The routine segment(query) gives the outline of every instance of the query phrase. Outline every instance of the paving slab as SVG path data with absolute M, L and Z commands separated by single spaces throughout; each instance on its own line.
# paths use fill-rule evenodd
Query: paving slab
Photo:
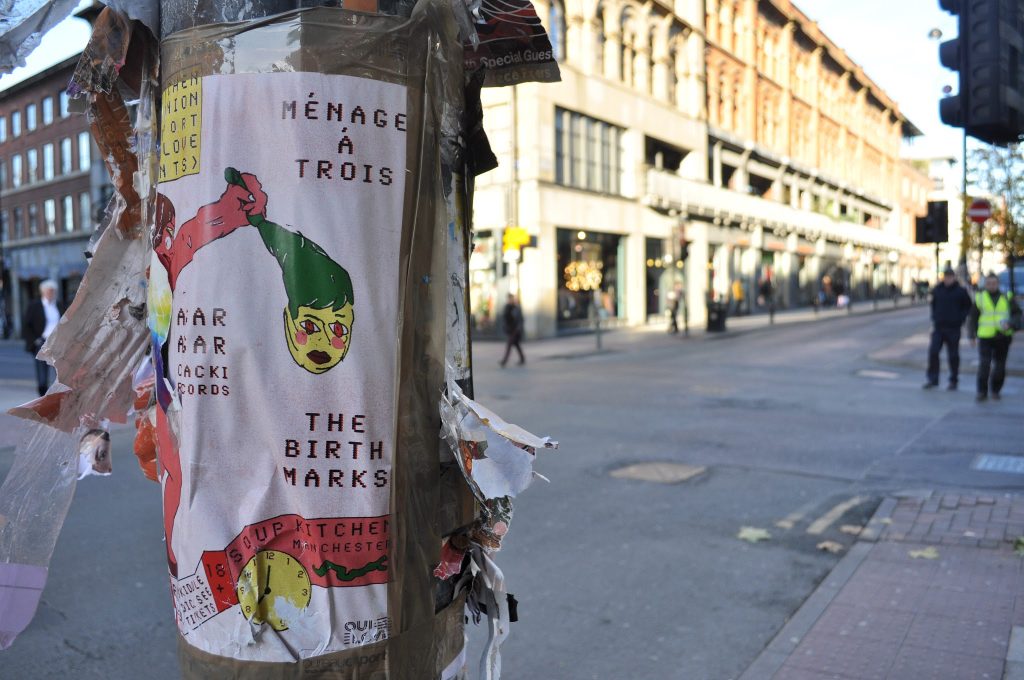
M 896 494 L 882 502 L 868 526 L 873 534 L 857 543 L 742 676 L 741 680 L 802 680 L 808 678 L 836 678 L 854 680 L 962 680 L 967 678 L 1008 680 L 1024 676 L 1024 556 L 1015 551 L 1015 540 L 1024 534 L 1024 495 L 1007 493 L 983 496 L 973 492 Z

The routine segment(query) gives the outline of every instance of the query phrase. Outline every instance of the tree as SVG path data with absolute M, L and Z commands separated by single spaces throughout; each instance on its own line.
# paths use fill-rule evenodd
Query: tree
M 1024 145 L 1012 144 L 1007 147 L 987 146 L 972 149 L 968 158 L 969 182 L 976 192 L 994 197 L 992 218 L 981 226 L 982 244 L 988 243 L 995 251 L 1001 254 L 1010 270 L 1012 283 L 1014 262 L 1024 257 Z

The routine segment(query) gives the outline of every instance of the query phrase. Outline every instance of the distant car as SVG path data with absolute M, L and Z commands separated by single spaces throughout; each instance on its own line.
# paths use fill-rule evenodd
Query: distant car
M 1014 268 L 1014 283 L 1015 285 L 1014 296 L 1024 296 L 1024 265 L 1016 265 Z M 1009 269 L 1005 269 L 997 273 L 1001 290 L 1007 291 L 1010 290 L 1009 273 Z

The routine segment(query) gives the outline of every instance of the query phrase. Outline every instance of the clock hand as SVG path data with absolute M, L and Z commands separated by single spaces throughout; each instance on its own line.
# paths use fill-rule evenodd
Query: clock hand
M 261 603 L 265 597 L 271 593 L 270 582 L 270 575 L 271 567 L 269 564 L 268 566 L 266 578 L 266 585 L 264 591 L 259 598 L 257 604 Z

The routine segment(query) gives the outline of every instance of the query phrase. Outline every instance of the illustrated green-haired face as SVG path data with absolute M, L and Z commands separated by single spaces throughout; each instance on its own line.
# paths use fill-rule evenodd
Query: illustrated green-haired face
M 339 310 L 334 310 L 329 307 L 319 309 L 307 306 L 300 306 L 296 315 L 292 316 L 288 308 L 284 309 L 284 325 L 289 351 L 297 364 L 311 373 L 318 374 L 325 372 L 342 361 L 349 350 L 353 317 L 353 309 L 351 304 L 346 304 Z
M 259 216 L 252 216 L 249 222 L 258 229 L 267 248 L 277 260 L 281 270 L 288 303 L 284 311 L 284 328 L 289 351 L 298 365 L 315 374 L 324 373 L 344 359 L 351 345 L 354 301 L 351 279 L 347 271 L 339 265 L 317 244 L 299 233 L 288 230 Z

